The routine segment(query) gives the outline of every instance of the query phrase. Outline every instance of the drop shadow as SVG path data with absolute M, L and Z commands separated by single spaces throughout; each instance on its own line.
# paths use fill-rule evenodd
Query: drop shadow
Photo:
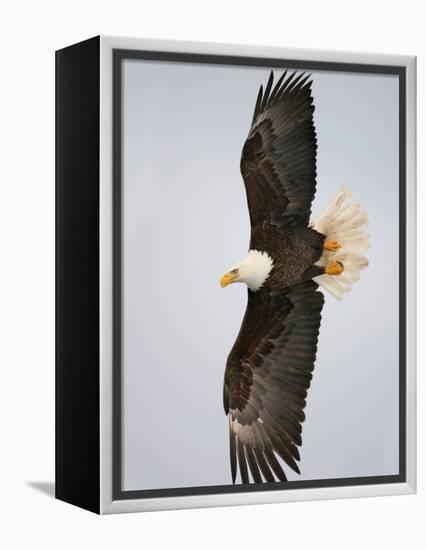
M 54 498 L 55 494 L 55 484 L 54 482 L 46 481 L 30 481 L 25 484 L 30 487 L 39 491 L 45 494 L 51 498 Z

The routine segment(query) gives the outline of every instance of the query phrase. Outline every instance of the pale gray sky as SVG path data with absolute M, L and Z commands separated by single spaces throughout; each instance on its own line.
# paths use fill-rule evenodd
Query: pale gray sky
M 131 490 L 231 484 L 228 444 L 228 426 L 222 404 L 222 384 L 226 359 L 239 329 L 246 305 L 246 289 L 241 285 L 219 288 L 219 277 L 228 267 L 246 255 L 249 237 L 249 220 L 243 183 L 239 170 L 240 151 L 246 138 L 258 89 L 267 79 L 270 69 L 130 60 L 124 63 L 123 112 L 123 490 Z M 342 303 L 327 295 L 321 325 L 317 360 L 307 402 L 299 476 L 285 467 L 288 478 L 304 480 L 397 474 L 398 467 L 398 77 L 313 71 L 314 115 L 318 137 L 318 185 L 313 210 L 316 215 L 344 184 L 369 214 L 371 245 L 368 255 L 371 264 Z

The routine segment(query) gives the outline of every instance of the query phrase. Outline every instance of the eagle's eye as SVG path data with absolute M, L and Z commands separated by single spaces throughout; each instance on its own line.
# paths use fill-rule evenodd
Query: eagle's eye
M 230 272 L 231 274 L 236 275 L 237 275 L 239 271 L 238 268 L 234 268 L 236 269 L 232 269 Z

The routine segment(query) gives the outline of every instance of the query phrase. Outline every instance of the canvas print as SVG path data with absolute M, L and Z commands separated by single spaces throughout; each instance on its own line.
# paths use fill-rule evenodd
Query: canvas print
M 123 61 L 121 87 L 121 322 L 120 481 L 123 491 L 236 486 L 279 486 L 339 479 L 354 480 L 396 475 L 399 471 L 399 175 L 398 78 L 394 75 L 228 65 L 130 59 Z

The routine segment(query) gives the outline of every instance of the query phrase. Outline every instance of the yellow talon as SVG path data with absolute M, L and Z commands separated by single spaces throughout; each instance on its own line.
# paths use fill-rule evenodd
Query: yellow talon
M 326 240 L 323 245 L 323 249 L 327 251 L 331 251 L 334 252 L 341 248 L 341 244 L 338 241 L 334 240 Z
M 328 275 L 336 276 L 341 274 L 344 270 L 344 268 L 343 263 L 342 263 L 338 261 L 332 261 L 326 266 L 325 271 Z

